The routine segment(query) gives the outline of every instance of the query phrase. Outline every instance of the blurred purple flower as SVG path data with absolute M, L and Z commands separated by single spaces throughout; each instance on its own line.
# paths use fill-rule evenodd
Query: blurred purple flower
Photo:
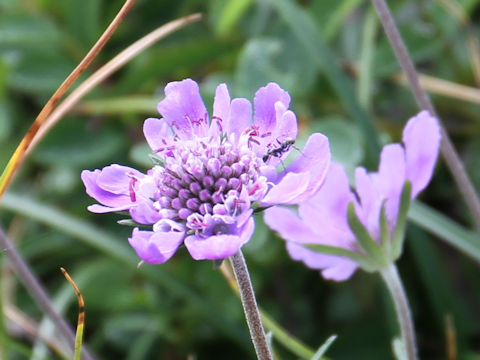
M 354 272 L 359 264 L 349 258 L 319 253 L 306 248 L 301 244 L 320 244 L 333 246 L 359 252 L 355 237 L 349 226 L 347 216 L 348 203 L 353 202 L 356 214 L 373 239 L 380 242 L 380 213 L 384 202 L 387 224 L 391 236 L 395 230 L 402 189 L 406 181 L 410 181 L 412 185 L 411 199 L 415 198 L 429 183 L 439 151 L 441 134 L 437 119 L 433 117 L 426 111 L 422 111 L 415 117 L 409 120 L 403 132 L 403 146 L 399 144 L 388 144 L 382 150 L 378 172 L 369 173 L 362 167 L 358 167 L 355 172 L 355 193 L 350 189 L 346 173 L 342 165 L 334 163 L 331 164 L 323 186 L 315 195 L 299 205 L 298 215 L 289 209 L 281 207 L 272 208 L 265 210 L 265 222 L 286 241 L 287 250 L 293 259 L 303 261 L 309 268 L 322 270 L 323 278 L 339 281 L 347 280 Z
M 210 121 L 196 82 L 188 79 L 170 83 L 165 88 L 165 98 L 157 106 L 162 119 L 150 118 L 145 121 L 143 130 L 147 141 L 159 162 L 144 175 L 134 169 L 114 164 L 99 170 L 82 172 L 82 178 L 88 194 L 100 203 L 88 207 L 91 212 L 108 212 L 128 210 L 133 220 L 139 224 L 152 225 L 152 231 L 135 228 L 129 242 L 143 261 L 154 264 L 166 262 L 183 242 L 194 259 L 222 259 L 233 255 L 254 233 L 253 206 L 261 208 L 278 204 L 295 204 L 306 199 L 316 192 L 323 182 L 330 160 L 328 140 L 324 135 L 316 133 L 310 136 L 304 148 L 293 162 L 284 169 L 283 161 L 291 150 L 297 134 L 297 122 L 295 114 L 289 110 L 290 96 L 274 82 L 260 88 L 255 95 L 253 123 L 251 103 L 247 99 L 239 98 L 231 100 L 226 85 L 222 84 L 217 87 Z

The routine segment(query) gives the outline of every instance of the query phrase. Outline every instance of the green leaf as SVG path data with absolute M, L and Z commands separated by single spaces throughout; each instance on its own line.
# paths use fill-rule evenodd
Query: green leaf
M 322 357 L 330 347 L 337 337 L 337 335 L 332 335 L 322 344 L 314 355 L 311 359 L 312 360 L 321 360 Z
M 8 86 L 16 90 L 24 92 L 32 93 L 43 99 L 54 92 L 58 88 L 65 78 L 73 69 L 75 64 L 59 54 L 52 53 L 46 53 L 42 51 L 24 51 L 15 63 L 11 65 L 11 70 L 7 79 Z
M 340 2 L 339 1 L 339 5 L 335 10 L 329 14 L 325 27 L 323 30 L 324 36 L 327 41 L 331 40 L 339 31 L 346 20 L 347 16 L 357 7 L 364 1 L 362 0 L 344 0 Z
M 362 261 L 365 256 L 356 252 L 342 248 L 328 245 L 318 244 L 303 244 L 304 246 L 313 251 L 326 254 L 331 255 L 341 256 L 350 258 L 356 261 Z
M 0 104 L 0 142 L 1 142 L 8 139 L 11 133 L 12 128 L 11 119 L 11 115 L 7 105 L 2 102 Z
M 128 353 L 127 357 L 124 359 L 128 360 L 147 359 L 149 351 L 151 351 L 152 348 L 157 349 L 156 344 L 158 341 L 158 333 L 151 331 L 146 332 L 142 331 L 140 332 L 142 333 L 134 343 L 129 346 Z
M 129 153 L 129 157 L 134 163 L 146 168 L 150 168 L 155 164 L 152 160 L 152 150 L 147 143 L 143 142 L 132 147 Z
M 408 215 L 409 219 L 414 223 L 443 240 L 447 243 L 478 262 L 480 262 L 480 235 L 477 233 L 466 229 L 456 223 L 449 218 L 430 207 L 415 200 L 411 205 L 410 211 Z
M 290 73 L 281 70 L 275 63 L 275 59 L 282 56 L 282 54 L 285 50 L 285 44 L 281 41 L 274 38 L 269 38 L 255 39 L 255 38 L 248 41 L 240 55 L 238 61 L 237 69 L 235 73 L 235 90 L 241 96 L 249 97 L 260 87 L 265 85 L 274 78 L 283 88 L 290 89 L 294 87 L 295 77 Z
M 356 239 L 360 246 L 366 253 L 369 260 L 375 263 L 376 265 L 381 267 L 387 264 L 388 261 L 382 249 L 378 243 L 372 238 L 368 231 L 358 218 L 355 210 L 353 202 L 350 202 L 348 208 L 348 223 L 351 230 L 355 234 Z
M 116 130 L 105 128 L 100 131 L 92 133 L 87 132 L 85 125 L 78 121 L 77 122 L 71 121 L 61 121 L 46 139 L 39 144 L 32 156 L 39 163 L 55 167 L 62 166 L 68 166 L 85 167 L 95 163 L 102 163 L 112 159 L 115 155 L 119 153 L 123 145 L 122 139 Z
M 52 22 L 47 19 L 42 17 L 23 14 L 12 14 L 8 16 L 2 16 L 2 20 L 0 23 L 0 50 L 7 49 L 12 49 L 16 50 L 23 49 L 51 49 L 60 46 L 62 37 L 61 33 Z
M 397 218 L 395 231 L 393 237 L 393 260 L 395 261 L 401 255 L 403 247 L 407 217 L 411 201 L 411 193 L 412 185 L 410 181 L 406 181 L 404 185 L 402 190 Z
M 358 75 L 358 95 L 360 104 L 362 105 L 364 109 L 369 109 L 373 90 L 373 73 L 374 61 L 375 35 L 377 34 L 378 24 L 379 24 L 378 17 L 373 8 L 370 8 L 366 15 L 362 35 L 362 44 Z
M 253 3 L 253 0 L 229 0 L 222 2 L 223 8 L 221 12 L 219 21 L 216 24 L 216 31 L 218 35 L 223 36 L 227 35 L 233 28 L 239 20 Z
M 100 24 L 101 14 L 101 8 L 102 0 L 84 0 L 80 1 L 74 0 L 68 0 L 67 24 L 70 32 L 75 38 L 79 40 L 86 49 L 90 48 L 101 34 Z
M 382 206 L 380 212 L 380 225 L 382 244 L 381 244 L 385 251 L 388 256 L 392 255 L 391 254 L 392 244 L 392 240 L 390 236 L 390 231 L 388 227 L 388 223 L 386 215 L 385 207 L 386 201 L 383 201 Z
M 76 109 L 91 114 L 116 115 L 146 113 L 147 114 L 155 114 L 158 100 L 149 96 L 141 96 L 129 95 L 129 96 L 99 99 L 86 100 L 78 105 Z
M 353 260 L 359 264 L 365 271 L 375 271 L 377 268 L 376 263 L 371 261 L 370 257 L 346 249 L 333 246 L 326 245 L 320 244 L 302 244 L 306 247 L 313 251 L 326 254 L 345 257 L 349 258 Z

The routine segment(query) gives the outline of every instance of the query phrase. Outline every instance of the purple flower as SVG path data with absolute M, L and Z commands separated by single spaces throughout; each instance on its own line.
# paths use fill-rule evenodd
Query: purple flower
M 415 198 L 427 185 L 431 178 L 440 147 L 440 130 L 437 119 L 433 117 L 427 111 L 423 111 L 409 120 L 403 132 L 403 144 L 389 144 L 383 148 L 378 172 L 369 173 L 362 167 L 358 167 L 355 172 L 355 193 L 350 189 L 346 172 L 341 164 L 331 163 L 324 185 L 318 192 L 298 206 L 298 215 L 283 206 L 265 210 L 265 222 L 286 240 L 287 251 L 293 259 L 303 261 L 309 268 L 322 270 L 323 278 L 339 281 L 348 279 L 358 267 L 358 263 L 347 257 L 319 253 L 306 248 L 301 244 L 320 244 L 338 247 L 357 252 L 361 252 L 348 223 L 347 214 L 348 204 L 353 202 L 356 215 L 373 239 L 380 243 L 380 213 L 384 205 L 390 238 L 394 235 L 402 190 L 406 181 L 410 181 L 412 186 L 411 199 Z
M 166 262 L 183 243 L 194 259 L 222 259 L 233 255 L 254 233 L 253 209 L 280 204 L 295 204 L 308 198 L 322 185 L 330 160 L 328 140 L 324 135 L 316 133 L 310 136 L 304 148 L 290 165 L 285 167 L 283 161 L 291 151 L 297 134 L 297 121 L 294 113 L 288 109 L 291 97 L 274 82 L 260 88 L 255 95 L 253 121 L 251 104 L 247 99 L 239 98 L 231 100 L 226 84 L 217 86 L 213 108 L 213 114 L 210 119 L 195 81 L 188 79 L 170 83 L 165 88 L 165 98 L 157 106 L 162 119 L 150 118 L 145 121 L 143 130 L 147 141 L 154 153 L 158 163 L 144 175 L 133 169 L 115 164 L 100 170 L 81 172 L 88 194 L 101 203 L 90 206 L 89 210 L 94 212 L 129 211 L 133 220 L 140 224 L 152 226 L 150 231 L 135 228 L 129 242 L 143 261 L 154 264 Z

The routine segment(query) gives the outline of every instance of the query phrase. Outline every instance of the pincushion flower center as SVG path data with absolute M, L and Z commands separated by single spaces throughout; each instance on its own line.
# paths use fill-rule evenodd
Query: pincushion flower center
M 206 232 L 216 234 L 228 234 L 233 228 L 227 224 L 235 223 L 233 218 L 240 215 L 248 208 L 245 199 L 241 199 L 242 188 L 245 188 L 249 197 L 254 196 L 259 191 L 267 189 L 266 179 L 258 173 L 262 161 L 249 147 L 232 144 L 224 135 L 217 138 L 204 138 L 182 141 L 175 139 L 174 146 L 169 146 L 169 154 L 163 155 L 164 165 L 154 167 L 153 174 L 158 191 L 154 206 L 158 209 L 162 221 L 166 219 L 180 222 L 185 224 L 187 232 L 201 235 Z M 215 219 L 205 218 L 213 215 Z

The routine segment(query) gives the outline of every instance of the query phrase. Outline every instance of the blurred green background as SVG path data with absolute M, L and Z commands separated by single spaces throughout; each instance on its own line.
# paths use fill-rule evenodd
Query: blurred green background
M 190 77 L 199 82 L 207 107 L 211 109 L 215 86 L 226 81 L 232 95 L 252 98 L 257 88 L 273 80 L 289 91 L 304 140 L 312 130 L 329 135 L 334 159 L 341 161 L 350 169 L 359 164 L 375 169 L 380 144 L 399 139 L 404 122 L 418 111 L 410 91 L 398 81 L 399 67 L 369 1 L 353 0 L 292 1 L 288 0 L 199 0 L 167 1 L 139 0 L 91 67 L 98 68 L 128 45 L 168 21 L 201 10 L 205 19 L 182 29 L 141 54 L 91 93 L 50 132 L 21 168 L 3 202 L 0 221 L 71 323 L 76 324 L 77 300 L 58 268 L 66 267 L 83 292 L 87 311 L 85 341 L 101 359 L 254 359 L 254 355 L 240 303 L 211 262 L 195 262 L 183 248 L 166 265 L 135 267 L 138 260 L 126 241 L 131 229 L 115 223 L 123 217 L 116 214 L 94 215 L 85 208 L 94 201 L 85 194 L 79 172 L 118 163 L 146 170 L 150 164 L 142 130 L 144 118 L 158 116 L 155 109 L 167 82 Z M 389 296 L 378 276 L 360 272 L 343 284 L 323 280 L 319 274 L 288 258 L 282 240 L 268 232 L 257 214 L 255 236 L 244 248 L 260 305 L 287 330 L 315 349 L 334 333 L 339 335 L 327 354 L 331 359 L 391 359 L 390 341 L 396 333 L 396 322 Z M 0 0 L 0 168 L 4 166 L 45 102 L 94 43 L 124 2 L 117 0 Z M 434 77 L 426 85 L 478 189 L 480 182 L 479 102 L 480 68 L 478 46 L 480 10 L 479 0 L 389 1 L 402 34 L 421 73 Z M 413 308 L 421 359 L 446 359 L 446 316 L 452 316 L 460 359 L 480 359 L 480 273 L 478 264 L 414 225 L 410 224 L 405 252 L 398 264 Z M 44 318 L 35 302 L 12 274 L 2 255 L 2 322 L 10 331 L 7 337 L 3 334 L 0 352 L 7 359 L 60 359 L 46 350 L 38 336 L 27 337 L 11 314 L 15 309 L 37 324 Z M 431 185 L 420 199 L 467 227 L 472 224 L 444 163 L 440 162 Z M 278 360 L 299 358 L 273 340 Z M 455 89 L 456 84 L 467 85 L 471 90 Z

